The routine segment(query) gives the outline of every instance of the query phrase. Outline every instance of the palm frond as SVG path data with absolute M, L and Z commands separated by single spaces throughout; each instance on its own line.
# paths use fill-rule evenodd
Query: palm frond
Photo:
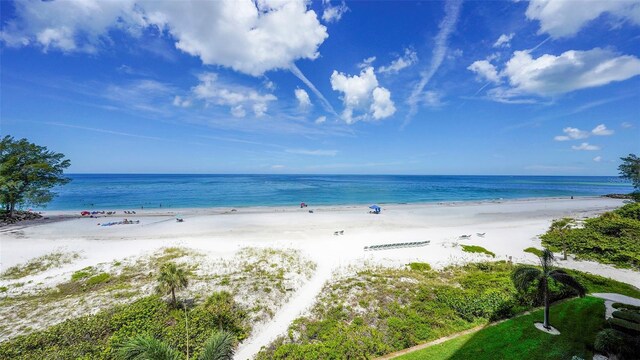
M 577 291 L 579 296 L 581 297 L 585 296 L 587 289 L 574 278 L 568 274 L 564 270 L 557 269 L 550 272 L 549 276 L 556 281 L 572 288 Z
M 513 271 L 512 276 L 512 280 L 515 286 L 518 291 L 525 291 L 535 280 L 541 278 L 542 272 L 537 268 L 529 266 L 524 266 L 518 268 Z
M 225 331 L 218 331 L 213 333 L 211 337 L 205 342 L 203 353 L 199 356 L 199 360 L 233 360 L 235 338 L 232 333 Z
M 540 257 L 540 262 L 542 267 L 544 271 L 552 267 L 554 259 L 555 259 L 553 254 L 550 250 L 545 248 L 544 250 L 543 248 L 542 254 Z
M 167 344 L 148 335 L 138 335 L 116 346 L 116 359 L 121 360 L 178 360 L 182 357 L 180 353 L 173 349 Z

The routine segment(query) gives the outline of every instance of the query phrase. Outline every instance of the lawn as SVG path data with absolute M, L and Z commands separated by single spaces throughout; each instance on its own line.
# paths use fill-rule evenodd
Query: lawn
M 602 299 L 590 297 L 575 299 L 558 304 L 552 307 L 550 313 L 551 324 L 562 333 L 557 336 L 547 334 L 536 329 L 532 323 L 542 321 L 543 315 L 542 309 L 530 314 L 512 319 L 494 326 L 488 327 L 475 333 L 462 336 L 434 346 L 399 357 L 398 360 L 437 359 L 492 359 L 570 359 L 575 355 L 585 359 L 592 359 L 591 347 L 597 333 L 604 325 L 604 305 Z

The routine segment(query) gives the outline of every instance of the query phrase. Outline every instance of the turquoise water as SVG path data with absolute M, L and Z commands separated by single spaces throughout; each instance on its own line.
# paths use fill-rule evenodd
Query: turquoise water
M 58 195 L 45 209 L 52 210 L 161 208 L 272 206 L 291 206 L 304 202 L 314 205 L 327 205 L 385 203 L 405 203 L 484 200 L 569 196 L 595 196 L 610 193 L 626 193 L 632 190 L 630 184 L 621 182 L 617 177 L 486 176 L 464 176 L 322 175 L 185 175 L 139 174 L 72 174 L 70 183 L 55 190 Z

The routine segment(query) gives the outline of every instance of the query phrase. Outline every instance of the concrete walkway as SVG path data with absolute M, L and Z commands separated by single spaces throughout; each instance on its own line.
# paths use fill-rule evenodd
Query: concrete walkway
M 629 296 L 613 293 L 594 293 L 589 295 L 596 297 L 604 299 L 606 312 L 605 313 L 605 319 L 608 319 L 612 317 L 612 313 L 617 310 L 611 305 L 614 303 L 621 303 L 629 305 L 640 306 L 640 299 L 634 298 Z

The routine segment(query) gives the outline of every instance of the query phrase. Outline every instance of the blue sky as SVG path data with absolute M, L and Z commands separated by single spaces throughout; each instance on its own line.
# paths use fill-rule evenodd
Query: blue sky
M 340 2 L 268 1 L 195 2 L 114 0 L 35 1 L 0 2 L 2 25 L 0 36 L 1 76 L 1 133 L 27 139 L 64 153 L 73 161 L 69 172 L 172 173 L 283 173 L 615 175 L 619 157 L 640 150 L 640 1 L 590 1 L 588 6 L 565 0 L 553 1 Z

